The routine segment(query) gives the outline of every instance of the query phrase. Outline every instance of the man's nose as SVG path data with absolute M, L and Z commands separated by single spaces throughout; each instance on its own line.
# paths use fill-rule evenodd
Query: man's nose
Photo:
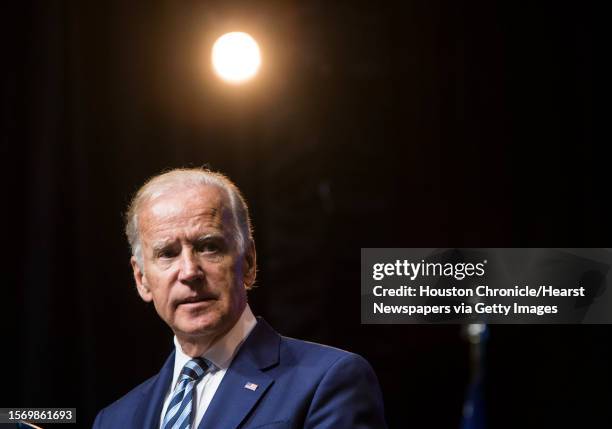
M 181 263 L 179 275 L 179 281 L 187 283 L 196 280 L 200 280 L 203 276 L 203 270 L 197 257 L 191 249 L 185 249 L 181 256 Z

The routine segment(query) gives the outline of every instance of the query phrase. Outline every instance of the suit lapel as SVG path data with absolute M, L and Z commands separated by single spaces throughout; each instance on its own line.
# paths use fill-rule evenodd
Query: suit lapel
M 139 404 L 134 413 L 134 421 L 137 427 L 148 428 L 158 428 L 165 396 L 169 389 L 172 378 L 174 365 L 174 358 L 175 354 L 173 350 L 161 370 L 154 380 L 151 386 L 145 391 Z
M 241 423 L 273 383 L 274 379 L 267 375 L 264 370 L 278 364 L 279 357 L 280 337 L 264 320 L 259 318 L 257 324 L 236 355 L 225 375 L 198 428 L 200 429 L 213 428 L 234 429 Z

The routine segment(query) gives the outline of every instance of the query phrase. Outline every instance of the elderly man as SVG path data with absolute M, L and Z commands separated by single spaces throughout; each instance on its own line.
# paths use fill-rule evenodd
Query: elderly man
M 94 428 L 212 428 L 216 429 L 253 428 L 279 429 L 284 428 L 385 428 L 383 405 L 377 379 L 368 363 L 357 355 L 329 347 L 279 336 L 264 320 L 255 318 L 247 302 L 247 290 L 253 286 L 256 274 L 256 254 L 247 206 L 239 190 L 226 176 L 205 169 L 177 169 L 152 178 L 136 194 L 127 213 L 126 233 L 132 249 L 131 263 L 138 293 L 145 302 L 152 302 L 158 314 L 174 332 L 175 351 L 170 355 L 160 372 L 99 413 L 94 424 Z

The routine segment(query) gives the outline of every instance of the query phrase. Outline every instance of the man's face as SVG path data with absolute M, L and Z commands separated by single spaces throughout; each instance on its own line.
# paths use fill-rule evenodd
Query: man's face
M 172 329 L 178 337 L 203 337 L 213 340 L 228 331 L 238 319 L 246 303 L 245 283 L 249 284 L 254 280 L 255 268 L 255 253 L 253 243 L 247 244 L 244 255 L 240 254 L 233 236 L 232 217 L 225 192 L 214 186 L 178 187 L 146 203 L 139 213 L 139 229 L 143 260 L 143 272 L 132 257 L 132 265 L 139 294 L 147 302 L 153 301 L 157 313 Z

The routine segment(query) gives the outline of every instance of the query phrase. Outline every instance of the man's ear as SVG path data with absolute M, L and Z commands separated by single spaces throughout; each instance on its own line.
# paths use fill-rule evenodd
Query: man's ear
M 151 302 L 153 298 L 151 291 L 149 289 L 148 282 L 144 273 L 141 269 L 135 257 L 133 255 L 130 260 L 132 267 L 137 290 L 141 298 L 146 302 Z
M 254 241 L 250 240 L 246 247 L 244 254 L 244 276 L 243 278 L 246 289 L 252 288 L 254 283 L 255 283 L 257 267 L 256 260 L 256 251 Z

